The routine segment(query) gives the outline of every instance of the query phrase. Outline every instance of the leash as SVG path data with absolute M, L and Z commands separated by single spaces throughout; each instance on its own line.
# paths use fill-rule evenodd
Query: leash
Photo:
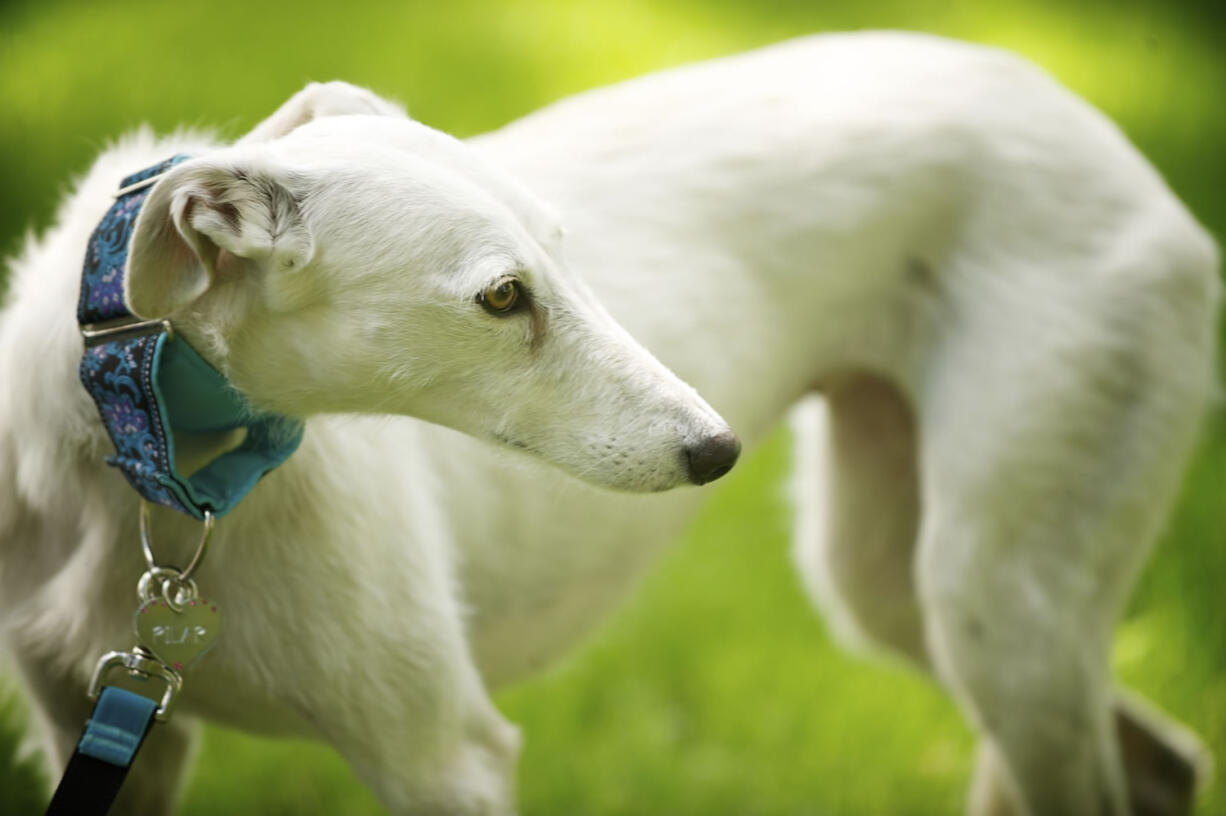
M 207 552 L 216 520 L 235 507 L 264 475 L 286 460 L 301 443 L 303 423 L 281 416 L 254 412 L 224 378 L 181 337 L 177 337 L 168 318 L 144 319 L 130 310 L 126 293 L 129 247 L 145 202 L 160 177 L 190 157 L 178 155 L 123 179 L 112 206 L 91 235 L 84 262 L 77 315 L 85 346 L 78 375 L 93 399 L 116 452 L 105 461 L 119 470 L 140 496 L 140 537 L 147 568 L 136 583 L 139 602 L 132 620 L 138 644 L 129 651 L 110 651 L 97 662 L 87 696 L 97 702 L 46 812 L 48 816 L 100 816 L 107 813 L 154 723 L 168 720 L 183 686 L 182 675 L 214 645 L 223 628 L 218 604 L 200 595 L 194 577 Z M 150 503 L 174 509 L 202 522 L 202 535 L 192 560 L 183 569 L 156 561 L 150 527 Z M 208 433 L 245 430 L 243 441 L 187 477 L 177 470 L 174 451 L 175 433 Z

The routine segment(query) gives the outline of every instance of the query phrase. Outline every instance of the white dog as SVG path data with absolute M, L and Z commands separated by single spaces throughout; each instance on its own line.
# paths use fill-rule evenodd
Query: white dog
M 83 346 L 73 313 L 86 239 L 124 176 L 178 152 L 193 155 L 154 186 L 133 240 L 127 297 L 143 317 L 166 317 L 255 407 L 306 419 L 302 448 L 222 521 L 198 582 L 228 613 L 222 644 L 189 675 L 176 718 L 156 727 L 123 793 L 129 813 L 171 810 L 197 716 L 264 733 L 311 735 L 332 743 L 393 813 L 509 814 L 518 737 L 487 695 L 554 658 L 615 606 L 702 500 L 702 491 L 633 495 L 716 478 L 736 459 L 737 439 L 688 382 L 752 445 L 807 394 L 822 393 L 797 409 L 797 559 L 806 579 L 845 624 L 935 673 L 984 739 L 970 805 L 973 813 L 1081 816 L 1184 812 L 1194 751 L 1178 730 L 1119 703 L 1107 661 L 1113 623 L 1165 515 L 1211 385 L 1218 289 L 1215 245 L 1113 124 L 1024 61 L 998 51 L 909 34 L 854 34 L 809 38 L 584 94 L 465 144 L 427 128 L 368 92 L 340 83 L 309 86 L 237 144 L 140 135 L 103 154 L 60 214 L 58 225 L 18 259 L 0 328 L 0 592 L 6 640 L 23 672 L 57 762 L 69 754 L 89 709 L 84 690 L 99 654 L 126 645 L 141 561 L 135 493 L 103 460 L 110 444 L 76 372 Z M 154 528 L 176 558 L 188 555 L 199 530 L 190 519 L 160 510 Z M 225 435 L 181 440 L 182 470 L 236 441 Z M 486 441 L 528 452 L 510 458 Z

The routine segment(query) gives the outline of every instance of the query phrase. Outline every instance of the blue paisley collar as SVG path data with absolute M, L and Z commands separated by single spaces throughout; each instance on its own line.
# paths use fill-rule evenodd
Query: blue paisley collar
M 190 157 L 178 155 L 123 179 L 116 200 L 92 234 L 85 257 L 77 316 L 87 345 L 78 371 L 82 382 L 91 395 L 117 452 L 106 463 L 118 468 L 143 498 L 203 520 L 207 512 L 218 518 L 232 509 L 254 486 L 262 476 L 286 460 L 302 440 L 303 424 L 284 416 L 255 413 L 233 387 L 181 337 L 175 336 L 169 320 L 142 320 L 130 311 L 124 295 L 129 245 L 139 211 L 159 176 Z M 230 431 L 246 429 L 242 443 L 189 475 L 178 472 L 175 456 L 175 434 Z

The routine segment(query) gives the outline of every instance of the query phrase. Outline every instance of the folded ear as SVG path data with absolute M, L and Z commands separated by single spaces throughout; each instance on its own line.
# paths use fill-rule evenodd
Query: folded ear
M 226 255 L 282 269 L 300 268 L 309 262 L 315 250 L 312 235 L 304 223 L 297 198 L 277 176 L 284 175 L 272 167 L 237 167 L 200 160 L 179 165 L 153 187 L 136 222 L 128 259 L 125 280 L 127 304 L 138 317 L 163 318 L 192 303 L 216 282 L 219 267 L 230 268 Z
M 346 115 L 375 115 L 401 117 L 407 116 L 403 107 L 368 90 L 342 81 L 334 81 L 325 83 L 310 83 L 292 97 L 270 116 L 239 140 L 237 144 L 250 144 L 268 141 L 282 137 L 299 127 L 318 118 Z

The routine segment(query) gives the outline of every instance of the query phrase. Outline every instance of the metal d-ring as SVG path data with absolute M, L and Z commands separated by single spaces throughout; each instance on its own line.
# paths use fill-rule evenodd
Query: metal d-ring
M 166 591 L 165 587 L 168 581 L 182 581 L 181 576 L 177 568 L 171 567 L 156 567 L 145 572 L 139 580 L 137 592 L 143 604 L 157 597 L 154 588 L 164 596 Z
M 200 565 L 206 553 L 214 527 L 214 517 L 210 511 L 205 510 L 204 514 L 202 535 L 196 550 L 187 567 L 181 570 L 174 569 L 180 582 L 188 582 Z M 158 564 L 153 552 L 150 529 L 150 503 L 142 498 L 140 502 L 140 536 L 143 551 L 150 573 L 165 569 L 165 565 Z

